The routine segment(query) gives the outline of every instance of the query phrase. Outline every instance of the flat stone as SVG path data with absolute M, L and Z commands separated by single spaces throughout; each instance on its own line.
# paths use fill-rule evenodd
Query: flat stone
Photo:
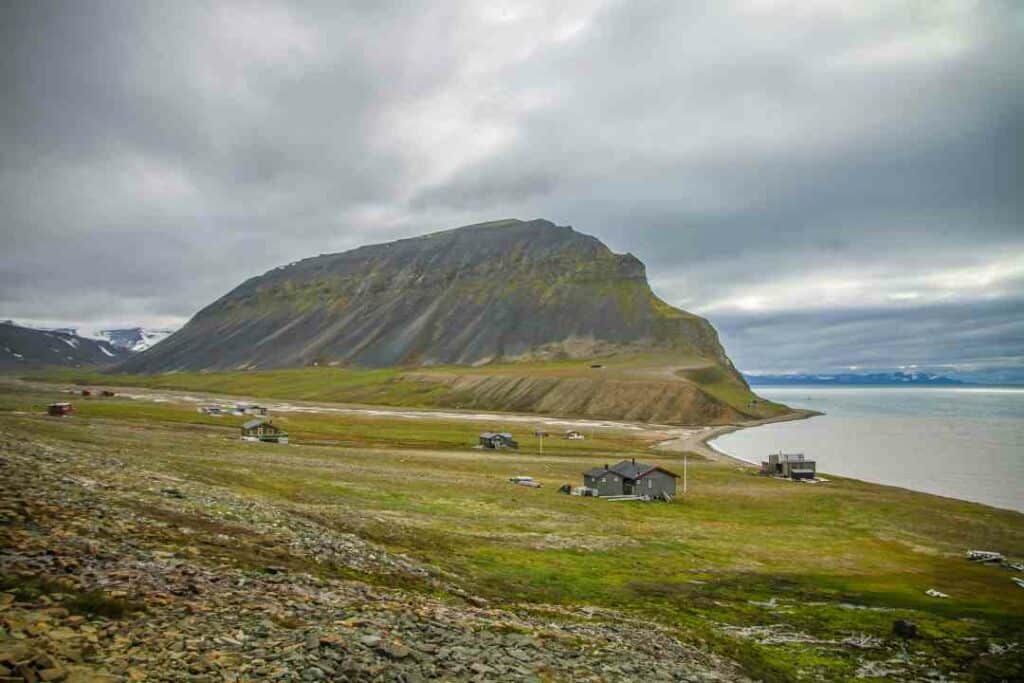
M 325 672 L 317 666 L 311 666 L 304 670 L 302 674 L 303 680 L 310 681 L 317 681 L 325 679 Z
M 340 635 L 334 634 L 328 634 L 319 638 L 319 645 L 322 647 L 330 647 L 334 648 L 345 649 L 346 645 L 344 640 Z
M 8 644 L 0 645 L 0 662 L 10 662 L 8 663 L 19 662 L 28 659 L 31 654 L 31 650 L 27 645 L 20 643 L 15 644 Z
M 400 643 L 394 642 L 389 642 L 379 647 L 378 650 L 392 659 L 403 659 L 407 657 L 411 654 L 410 648 Z
M 62 641 L 74 639 L 80 637 L 79 633 L 69 628 L 62 627 L 54 629 L 47 632 L 47 636 L 52 640 Z

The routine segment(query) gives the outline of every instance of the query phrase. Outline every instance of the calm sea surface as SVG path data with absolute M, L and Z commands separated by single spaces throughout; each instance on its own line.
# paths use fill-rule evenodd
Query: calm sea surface
M 795 422 L 772 424 L 724 435 L 711 443 L 718 450 L 750 462 L 760 462 L 771 452 L 802 452 L 817 462 L 818 471 L 1024 511 L 1024 388 L 904 388 L 754 387 L 759 395 L 791 406 L 821 411 L 827 415 Z

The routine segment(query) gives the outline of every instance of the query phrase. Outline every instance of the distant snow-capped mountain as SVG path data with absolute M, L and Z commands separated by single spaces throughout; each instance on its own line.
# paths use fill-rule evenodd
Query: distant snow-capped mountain
M 884 386 L 952 386 L 965 384 L 962 381 L 939 375 L 921 372 L 880 372 L 876 373 L 842 373 L 794 374 L 771 375 L 765 374 L 746 374 L 746 379 L 751 386 L 779 385 L 805 385 Z
M 6 323 L 45 332 L 53 332 L 65 335 L 75 336 L 90 340 L 107 342 L 110 346 L 132 352 L 138 352 L 145 351 L 173 333 L 175 329 L 167 329 L 136 327 L 111 329 L 64 327 L 41 327 L 37 325 L 30 325 L 7 320 Z
M 148 349 L 173 333 L 173 329 L 154 329 L 138 327 L 131 328 L 98 330 L 84 330 L 77 332 L 81 336 L 97 340 L 104 340 L 109 342 L 114 346 L 135 352 L 140 352 Z
M 9 321 L 1 321 L 0 326 L 0 371 L 47 367 L 83 367 L 111 365 L 130 357 L 131 351 L 113 345 L 109 341 L 90 339 L 61 330 L 42 330 L 19 326 Z

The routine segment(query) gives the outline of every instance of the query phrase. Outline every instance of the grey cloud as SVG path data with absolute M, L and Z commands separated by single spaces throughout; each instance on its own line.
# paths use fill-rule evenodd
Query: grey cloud
M 1024 285 L 1010 276 L 944 307 L 922 292 L 922 302 L 802 311 L 804 300 L 776 301 L 769 311 L 741 311 L 719 302 L 778 288 L 795 277 L 816 288 L 830 272 L 861 273 L 893 288 L 900 271 L 925 276 L 1024 253 L 1022 170 L 1024 147 L 1024 55 L 1020 7 L 1014 2 L 809 4 L 734 2 L 577 2 L 511 6 L 501 13 L 479 3 L 89 2 L 6 3 L 0 9 L 0 151 L 0 228 L 6 249 L 0 260 L 0 317 L 137 322 L 185 318 L 247 277 L 298 258 L 486 219 L 541 216 L 574 226 L 646 261 L 655 289 L 669 302 L 705 311 L 718 323 L 741 368 L 778 368 L 802 357 L 829 368 L 915 355 L 932 363 L 1015 364 L 1022 354 L 1019 331 Z M 970 326 L 972 305 L 992 312 Z
M 800 311 L 766 315 L 762 314 L 712 316 L 735 361 L 750 371 L 765 373 L 835 371 L 855 366 L 866 369 L 889 370 L 916 365 L 919 369 L 962 374 L 993 367 L 1022 367 L 1024 354 L 1019 341 L 1024 338 L 1023 297 L 1010 300 L 980 304 L 935 305 L 903 310 L 865 309 L 809 313 Z M 787 342 L 766 355 L 762 347 L 774 340 L 784 338 Z

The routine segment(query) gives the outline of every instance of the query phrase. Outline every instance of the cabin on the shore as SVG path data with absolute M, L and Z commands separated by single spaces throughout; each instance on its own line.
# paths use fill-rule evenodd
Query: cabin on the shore
M 237 403 L 235 409 L 238 414 L 244 415 L 261 416 L 266 416 L 268 413 L 268 409 L 264 406 L 258 404 L 244 403 Z
M 479 445 L 485 448 L 492 449 L 509 448 L 514 449 L 518 449 L 519 445 L 517 441 L 513 439 L 512 434 L 505 432 L 497 433 L 489 432 L 480 433 L 479 440 Z
M 669 499 L 676 494 L 676 482 L 678 475 L 660 466 L 636 462 L 634 459 L 622 461 L 612 466 L 607 465 L 586 471 L 583 475 L 585 487 L 595 490 L 598 496 L 637 496 L 654 499 Z
M 71 403 L 63 402 L 49 404 L 47 410 L 48 415 L 55 416 L 63 416 L 68 415 L 73 412 L 73 407 Z
M 772 476 L 797 480 L 806 479 L 816 479 L 816 462 L 807 460 L 803 453 L 793 453 L 789 454 L 780 452 L 768 455 L 768 460 L 761 463 L 761 474 Z
M 268 420 L 258 418 L 245 422 L 241 427 L 241 439 L 249 441 L 256 441 L 288 444 L 288 434 Z
M 565 432 L 564 438 L 568 440 L 584 440 L 584 436 L 580 431 L 570 429 Z

